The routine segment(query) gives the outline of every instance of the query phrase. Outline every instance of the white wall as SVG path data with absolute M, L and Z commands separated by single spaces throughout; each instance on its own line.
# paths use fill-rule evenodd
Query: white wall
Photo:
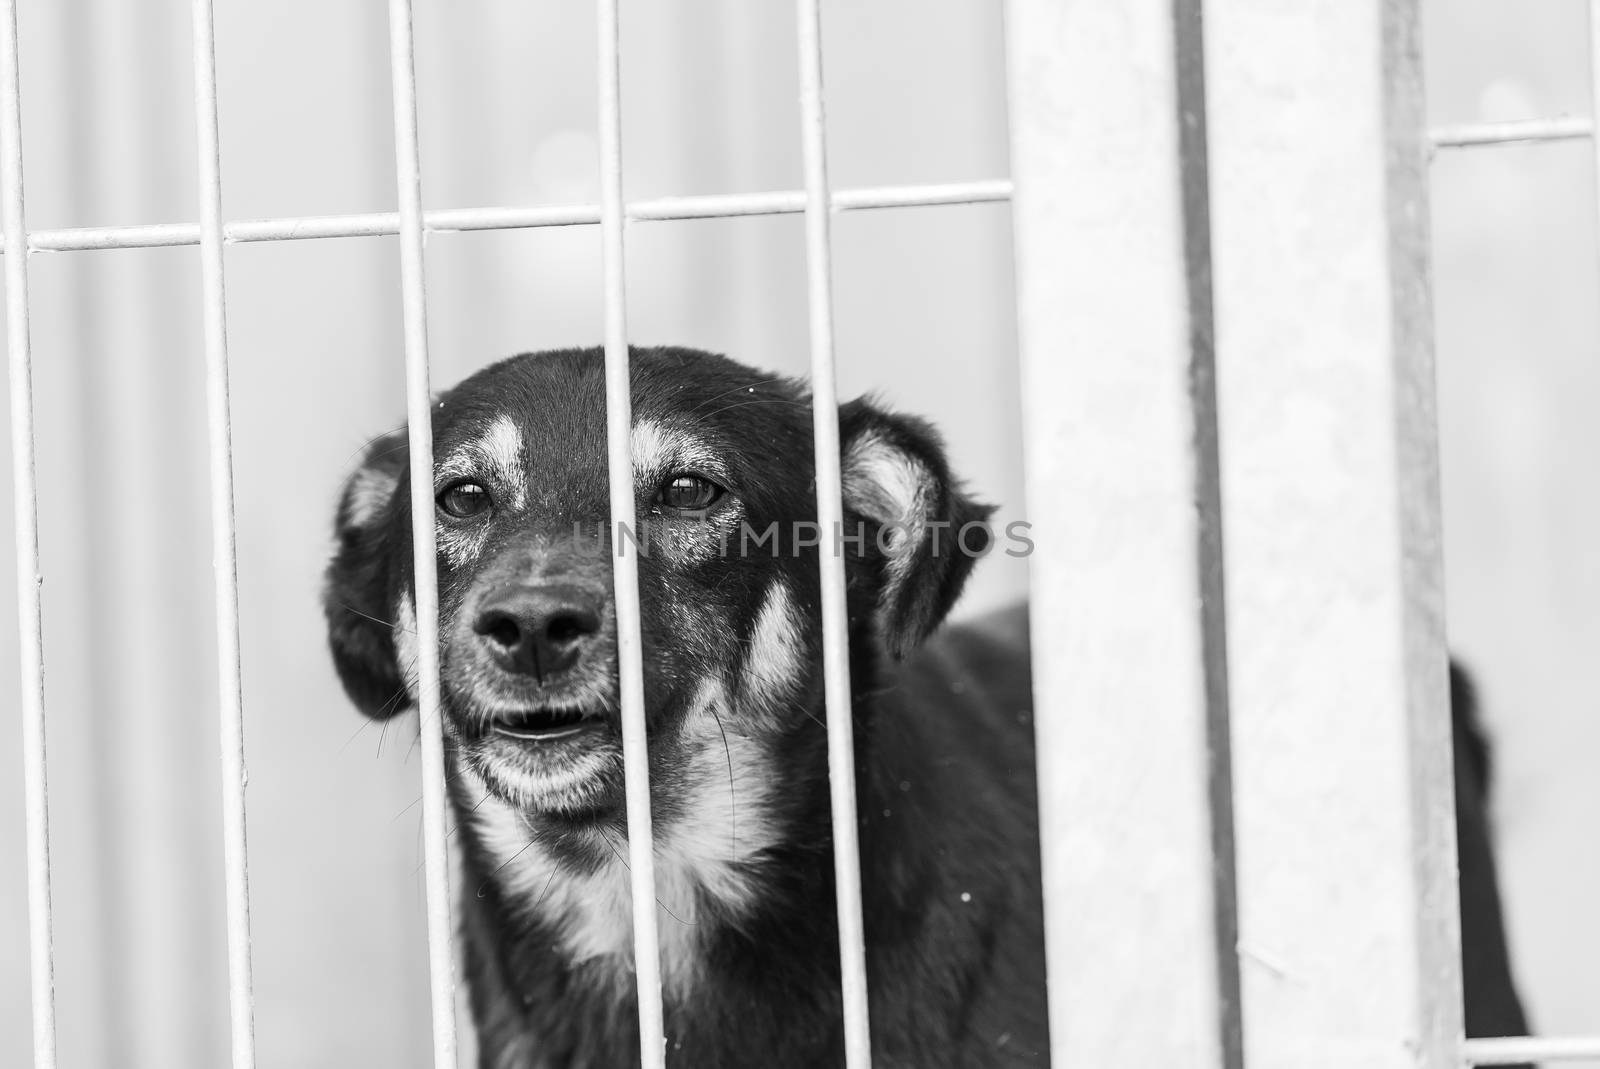
M 39 255 L 33 258 L 62 1065 L 198 1069 L 224 1063 L 226 1027 L 197 255 L 180 249 Z M 366 724 L 343 701 L 324 651 L 318 592 L 336 487 L 367 438 L 396 424 L 404 410 L 394 241 L 354 239 L 235 247 L 228 252 L 260 1051 L 263 1066 L 425 1066 L 427 1024 L 414 728 Z M 1453 626 L 1488 690 L 1502 753 L 1501 806 L 1515 932 L 1538 1023 L 1551 1029 L 1600 1028 L 1590 963 L 1600 960 L 1599 875 L 1589 830 L 1600 786 L 1583 768 L 1600 741 L 1593 710 L 1594 501 L 1584 459 L 1596 454 L 1585 403 L 1598 387 L 1589 161 L 1580 147 L 1456 157 L 1438 164 L 1439 298 Z M 841 382 L 936 420 L 973 487 L 1015 517 L 1021 499 L 1007 210 L 993 206 L 847 214 L 836 224 Z M 53 227 L 195 218 L 186 5 L 79 0 L 21 5 L 30 223 Z M 370 210 L 394 206 L 383 5 L 279 0 L 218 6 L 225 207 L 228 218 Z M 426 203 L 439 207 L 593 199 L 594 27 L 588 5 L 418 2 Z M 790 5 L 681 0 L 624 6 L 628 189 L 636 196 L 795 188 L 801 184 Z M 831 2 L 826 15 L 833 179 L 838 186 L 994 177 L 1007 173 L 999 6 L 977 0 Z M 784 372 L 801 373 L 807 356 L 801 220 L 785 218 L 641 224 L 631 228 L 631 325 L 636 341 L 699 345 Z M 432 236 L 429 245 L 431 335 L 440 386 L 511 351 L 599 341 L 598 233 L 576 229 Z M 1475 118 L 1487 85 L 1508 76 L 1523 88 L 1491 91 L 1492 106 L 1584 110 L 1580 4 L 1531 16 L 1485 0 L 1455 0 L 1432 24 L 1435 109 L 1441 119 Z M 0 1065 L 25 1063 L 27 1005 L 18 734 L 9 722 L 0 739 Z M 998 556 L 983 565 L 969 607 L 1003 602 L 1023 589 L 1025 568 Z M 0 695 L 16 694 L 12 569 L 0 569 Z

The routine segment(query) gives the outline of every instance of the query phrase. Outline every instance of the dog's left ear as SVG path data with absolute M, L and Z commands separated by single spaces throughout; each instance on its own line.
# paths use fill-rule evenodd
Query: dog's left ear
M 866 553 L 881 557 L 881 583 L 877 600 L 878 626 L 889 650 L 895 658 L 904 658 L 940 624 L 956 600 L 977 559 L 987 552 L 993 539 L 985 521 L 995 510 L 970 498 L 952 476 L 938 432 L 921 419 L 885 412 L 863 398 L 840 407 L 840 423 L 844 508 L 867 523 Z

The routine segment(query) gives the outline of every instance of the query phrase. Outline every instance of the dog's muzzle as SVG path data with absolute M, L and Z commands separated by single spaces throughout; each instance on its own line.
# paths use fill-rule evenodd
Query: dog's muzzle
M 574 741 L 604 728 L 609 705 L 610 643 L 606 634 L 607 594 L 599 585 L 566 579 L 556 582 L 512 581 L 490 589 L 474 609 L 460 637 L 473 648 L 480 668 L 477 696 L 487 718 L 467 730 L 480 737 L 486 734 L 522 744 Z
M 602 625 L 603 596 L 578 585 L 516 585 L 500 590 L 481 604 L 472 628 L 492 662 L 506 673 L 531 678 L 539 687 L 558 686 L 583 660 L 595 645 Z

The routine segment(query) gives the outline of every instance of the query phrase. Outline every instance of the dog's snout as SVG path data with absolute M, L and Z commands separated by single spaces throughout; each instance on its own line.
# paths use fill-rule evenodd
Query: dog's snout
M 500 592 L 483 603 L 473 626 L 493 660 L 507 672 L 532 676 L 542 683 L 574 667 L 586 646 L 601 629 L 601 600 L 589 591 L 574 586 L 517 586 Z

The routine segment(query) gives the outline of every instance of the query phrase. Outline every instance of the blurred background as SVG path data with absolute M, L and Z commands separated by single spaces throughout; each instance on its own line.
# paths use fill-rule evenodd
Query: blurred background
M 61 1065 L 197 1069 L 226 1063 L 227 1022 L 198 255 L 186 248 L 35 255 L 31 269 L 45 603 Z M 397 244 L 391 237 L 234 246 L 228 263 L 250 808 L 257 1031 L 262 1066 L 427 1066 L 429 1059 L 417 759 L 413 722 L 368 725 L 345 702 L 325 653 L 318 593 L 338 486 L 368 438 L 399 423 L 404 411 Z M 1452 640 L 1481 677 L 1499 755 L 1496 807 L 1517 969 L 1541 1032 L 1600 1031 L 1600 855 L 1593 830 L 1600 813 L 1600 552 L 1600 484 L 1589 473 L 1600 448 L 1600 300 L 1593 159 L 1587 143 L 1451 152 L 1435 162 L 1434 218 Z M 1009 519 L 1022 517 L 1009 210 L 996 204 L 844 214 L 835 226 L 841 388 L 932 417 L 947 433 L 958 470 Z M 29 224 L 37 228 L 193 220 L 197 216 L 187 3 L 21 3 Z M 385 6 L 280 0 L 217 6 L 225 213 L 231 219 L 392 209 L 395 204 Z M 596 200 L 595 43 L 591 5 L 417 2 L 425 203 L 434 208 Z M 793 15 L 787 4 L 681 0 L 623 5 L 627 192 L 633 197 L 800 188 Z M 832 179 L 837 187 L 992 178 L 1008 174 L 1001 5 L 975 0 L 834 2 L 825 11 Z M 788 217 L 635 224 L 630 230 L 630 327 L 635 342 L 695 345 L 789 374 L 808 363 L 802 221 Z M 600 341 L 599 232 L 578 227 L 429 237 L 429 314 L 437 387 L 512 352 Z M 1581 1 L 1455 0 L 1430 4 L 1427 40 L 1433 119 L 1448 122 L 1588 112 L 1587 26 Z M 11 715 L 0 738 L 0 1065 L 26 1064 L 28 1003 L 19 732 Z M 0 708 L 15 709 L 17 686 L 13 569 L 0 569 Z M 995 555 L 980 567 L 965 613 L 1019 596 L 1026 563 Z M 0 507 L 10 551 L 10 494 Z

